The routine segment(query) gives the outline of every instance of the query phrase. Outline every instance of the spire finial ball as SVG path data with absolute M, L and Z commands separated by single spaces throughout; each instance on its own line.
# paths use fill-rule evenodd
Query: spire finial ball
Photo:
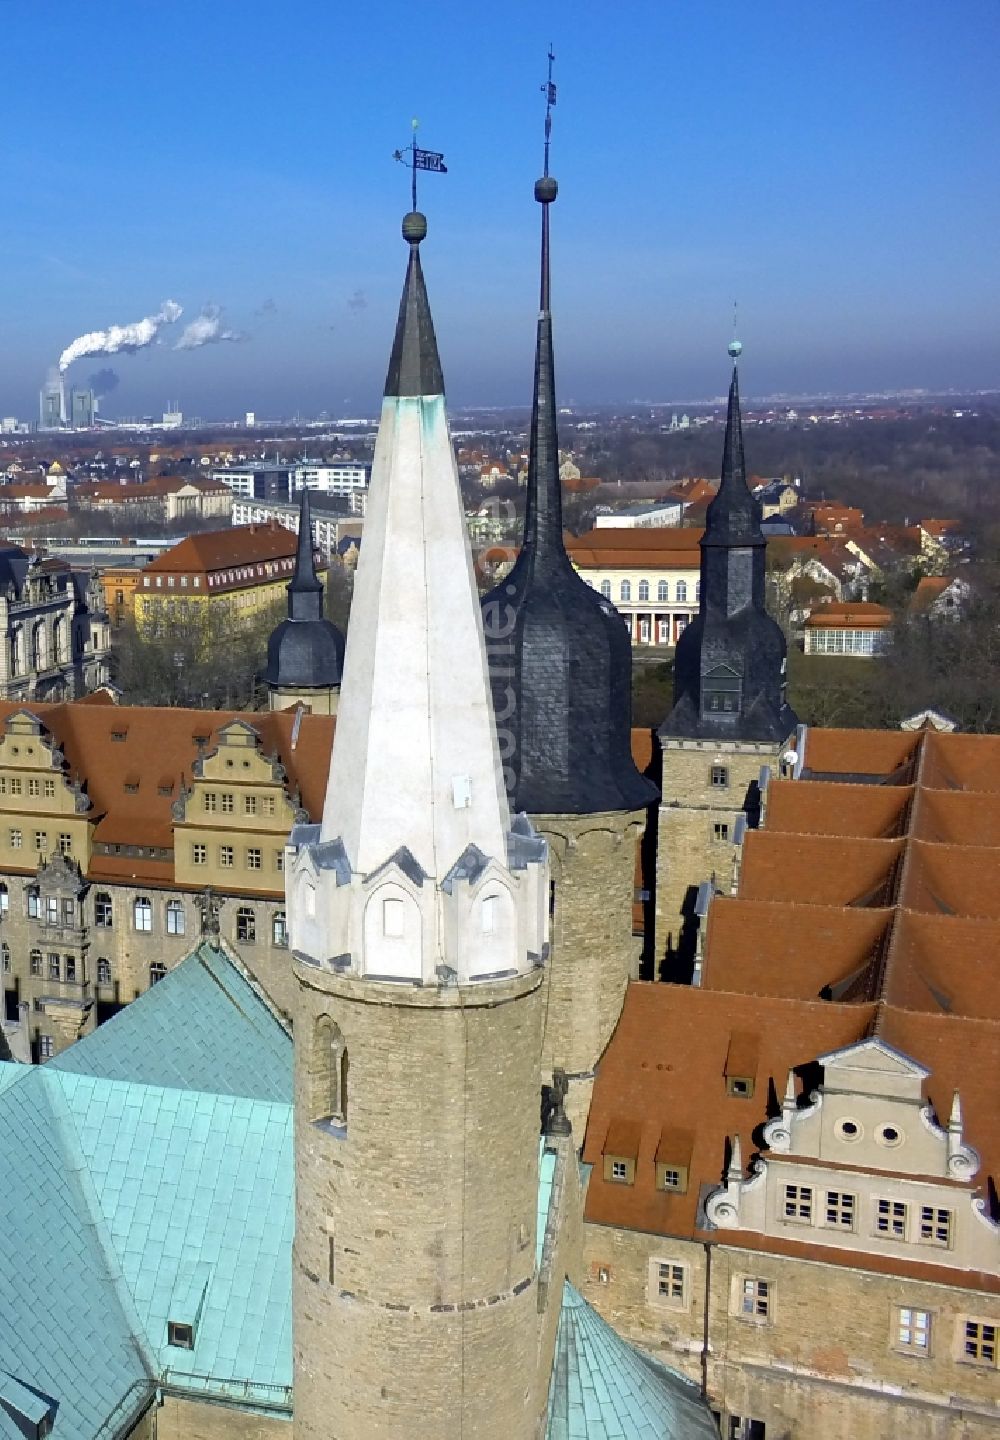
M 540 204 L 551 204 L 555 199 L 558 192 L 558 186 L 556 180 L 550 176 L 544 176 L 536 181 L 534 188 L 534 197 Z
M 411 211 L 404 216 L 402 223 L 402 236 L 410 245 L 417 245 L 425 238 L 427 231 L 427 221 L 425 215 L 418 211 Z
M 728 346 L 728 354 L 734 361 L 741 355 L 743 347 L 739 340 L 733 339 Z

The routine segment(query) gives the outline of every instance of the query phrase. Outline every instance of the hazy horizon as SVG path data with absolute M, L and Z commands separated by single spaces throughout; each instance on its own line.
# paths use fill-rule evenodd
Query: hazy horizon
M 162 13 L 112 0 L 60 37 L 52 16 L 18 0 L 4 9 L 7 68 L 0 170 L 9 197 L 0 270 L 0 414 L 34 418 L 45 372 L 79 335 L 155 315 L 169 298 L 185 312 L 140 353 L 76 359 L 66 373 L 70 385 L 110 367 L 118 378 L 106 415 L 158 414 L 172 402 L 197 415 L 373 414 L 381 392 L 406 258 L 398 223 L 408 204 L 407 176 L 390 154 L 409 140 L 411 114 L 421 116 L 420 144 L 444 152 L 450 173 L 421 181 L 430 234 L 421 248 L 450 400 L 455 407 L 524 405 L 530 389 L 537 293 L 538 210 L 531 189 L 540 167 L 545 51 L 551 38 L 557 56 L 552 165 L 561 190 L 551 218 L 559 403 L 581 405 L 719 395 L 737 298 L 747 394 L 990 389 L 1000 385 L 995 298 L 1000 288 L 1000 196 L 991 182 L 1000 135 L 1000 106 L 992 74 L 1000 11 L 988 0 L 947 8 L 922 0 L 900 11 L 849 0 L 827 12 L 777 2 L 764 13 L 733 2 L 695 8 L 638 2 L 619 15 L 605 6 L 515 3 L 482 15 L 454 3 L 413 9 L 391 0 L 343 25 L 320 0 L 301 0 L 282 28 L 263 4 L 174 5 L 165 27 Z

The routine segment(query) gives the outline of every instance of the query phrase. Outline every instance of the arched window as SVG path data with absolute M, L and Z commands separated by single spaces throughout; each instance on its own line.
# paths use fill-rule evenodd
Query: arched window
M 5 941 L 0 944 L 0 957 L 2 957 L 2 971 L 5 975 L 11 973 L 11 955 L 9 947 Z
M 256 919 L 253 909 L 247 906 L 240 906 L 236 913 L 236 938 L 238 943 L 253 944 L 256 940 Z
M 45 628 L 43 622 L 39 622 L 34 625 L 31 634 L 31 666 L 33 671 L 39 671 L 47 667 L 47 662 Z
M 0 916 L 6 916 L 9 912 L 9 894 L 7 884 L 0 881 Z
M 165 909 L 166 915 L 166 934 L 182 936 L 185 934 L 185 916 L 182 902 L 176 898 L 167 902 Z
M 678 580 L 676 584 L 676 602 L 687 602 L 687 583 L 683 580 Z
M 150 986 L 154 985 L 167 976 L 167 967 L 159 961 L 150 966 Z
M 343 1033 L 329 1015 L 320 1015 L 315 1024 L 309 1074 L 310 1086 L 310 1113 L 312 1121 L 326 1121 L 344 1127 L 347 1122 L 349 1058 Z
M 97 983 L 100 985 L 107 985 L 111 983 L 111 964 L 109 959 L 105 957 L 99 957 L 97 961 Z
M 40 976 L 42 972 L 42 952 L 38 949 L 31 949 L 29 956 L 29 967 L 31 976 Z
M 136 931 L 148 933 L 152 931 L 152 905 L 150 899 L 145 896 L 137 896 L 134 902 L 134 927 Z
M 649 601 L 650 595 L 650 589 L 648 580 L 643 579 L 639 581 L 638 590 L 638 599 L 640 602 L 645 601 Z
M 669 599 L 669 588 L 667 580 L 659 580 L 657 588 L 657 598 L 659 602 L 667 602 Z
M 287 921 L 285 911 L 277 911 L 272 918 L 272 944 L 278 947 L 286 947 L 288 942 Z
M 602 580 L 600 587 L 600 592 L 603 597 L 609 600 L 611 599 L 611 584 L 609 580 Z
M 23 633 L 20 626 L 16 626 L 11 632 L 10 641 L 10 669 L 12 675 L 16 675 L 23 669 Z
M 627 579 L 621 581 L 620 588 L 620 597 L 621 601 L 626 602 L 631 600 L 631 582 Z
M 54 663 L 61 663 L 69 659 L 66 650 L 66 625 L 63 617 L 57 617 L 53 623 L 52 630 L 52 653 Z
M 112 928 L 113 920 L 113 909 L 111 897 L 107 892 L 98 892 L 95 896 L 94 904 L 95 926 L 102 928 Z

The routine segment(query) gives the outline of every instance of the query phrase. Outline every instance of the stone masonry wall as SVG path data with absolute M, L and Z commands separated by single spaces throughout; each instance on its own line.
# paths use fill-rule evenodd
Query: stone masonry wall
M 437 990 L 338 976 L 295 963 L 301 1000 L 296 1015 L 296 1234 L 293 1277 L 296 1440 L 403 1440 L 419 1434 L 423 1440 L 528 1440 L 534 1436 L 538 1354 L 535 1266 L 542 1007 L 541 972 L 481 986 Z M 324 1059 L 311 1053 L 317 1017 L 331 1016 L 348 1048 L 346 1124 L 338 1127 L 312 1117 L 315 1079 Z
M 706 1247 L 694 1242 L 585 1224 L 583 1293 L 630 1340 L 701 1382 L 707 1288 L 709 1357 L 705 1376 L 710 1404 L 725 1415 L 763 1420 L 769 1440 L 812 1440 L 819 1436 L 850 1436 L 852 1440 L 879 1440 L 898 1433 L 912 1440 L 983 1440 L 1000 1426 L 1000 1400 L 996 1366 L 971 1364 L 962 1359 L 966 1318 L 1000 1324 L 1000 1297 L 971 1290 L 721 1245 L 711 1247 L 710 1284 L 706 1287 Z M 931 1316 L 929 1353 L 908 1352 L 898 1344 L 899 1309 L 924 1310 Z M 742 1313 L 744 1280 L 767 1281 L 769 1316 L 749 1319 Z M 662 1262 L 684 1267 L 684 1299 L 660 1298 L 658 1265 Z
M 734 855 L 732 839 L 735 825 L 765 764 L 776 770 L 783 748 L 761 743 L 663 740 L 663 800 L 660 807 L 656 884 L 656 928 L 655 947 L 657 960 L 685 948 L 685 920 L 689 915 L 698 885 L 715 874 L 721 887 L 728 891 L 732 875 Z M 712 785 L 712 767 L 725 767 L 728 777 L 726 785 Z M 716 825 L 728 826 L 728 834 L 722 839 L 715 834 Z

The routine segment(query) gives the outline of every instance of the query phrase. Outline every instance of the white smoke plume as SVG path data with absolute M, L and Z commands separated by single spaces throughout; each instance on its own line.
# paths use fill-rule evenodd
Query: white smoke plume
M 221 307 L 214 305 L 206 305 L 198 317 L 186 326 L 174 347 L 175 350 L 189 350 L 216 343 L 229 342 L 240 342 L 247 337 L 241 332 L 226 328 Z
M 113 325 L 105 330 L 90 332 L 76 339 L 61 353 L 58 367 L 62 373 L 77 359 L 87 356 L 122 352 L 133 353 L 150 345 L 155 341 L 162 326 L 174 323 L 182 314 L 182 307 L 172 300 L 166 300 L 156 314 L 125 325 Z

